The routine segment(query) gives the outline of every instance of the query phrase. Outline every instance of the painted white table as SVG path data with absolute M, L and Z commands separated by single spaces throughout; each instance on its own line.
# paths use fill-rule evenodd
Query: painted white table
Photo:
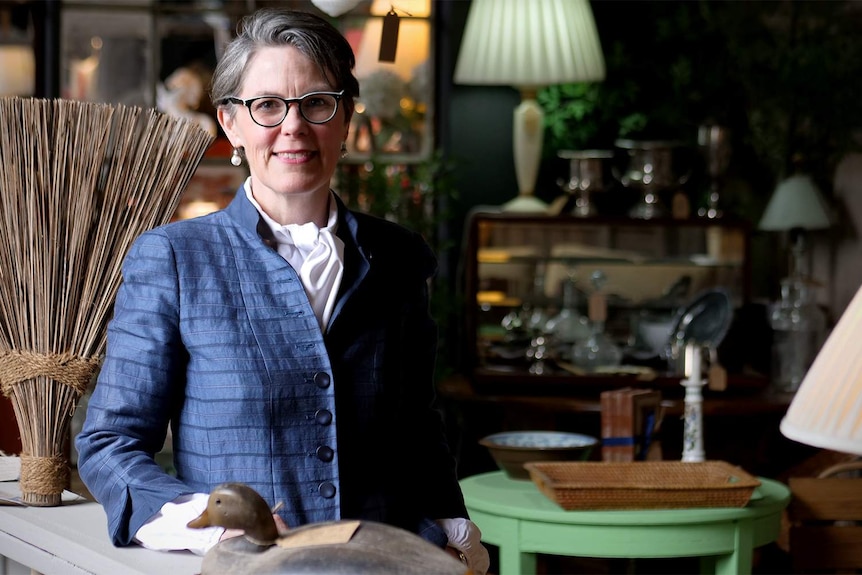
M 155 552 L 136 546 L 117 548 L 111 544 L 107 531 L 106 515 L 101 505 L 84 499 L 54 507 L 34 507 L 0 506 L 0 555 L 45 575 L 77 575 L 81 574 L 114 575 L 194 575 L 200 573 L 202 558 L 188 552 Z M 2 482 L 0 492 L 6 492 L 16 487 L 9 482 Z

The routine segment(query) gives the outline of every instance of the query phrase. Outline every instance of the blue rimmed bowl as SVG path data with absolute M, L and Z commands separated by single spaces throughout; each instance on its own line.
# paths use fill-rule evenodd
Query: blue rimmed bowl
M 529 473 L 522 465 L 527 462 L 570 461 L 587 460 L 590 456 L 593 449 L 598 443 L 598 438 L 578 433 L 551 431 L 511 431 L 492 434 L 479 440 L 480 444 L 487 448 L 497 465 L 511 478 L 529 480 Z

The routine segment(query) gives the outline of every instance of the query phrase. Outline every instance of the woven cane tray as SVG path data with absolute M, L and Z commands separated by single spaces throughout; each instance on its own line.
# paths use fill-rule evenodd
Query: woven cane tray
M 638 461 L 634 462 L 532 462 L 524 464 L 532 480 L 542 493 L 566 510 L 649 509 L 667 509 L 721 507 L 745 507 L 760 481 L 740 468 L 721 461 L 690 462 L 670 461 Z

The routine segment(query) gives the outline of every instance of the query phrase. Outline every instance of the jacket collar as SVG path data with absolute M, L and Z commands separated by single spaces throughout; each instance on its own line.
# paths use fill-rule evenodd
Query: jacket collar
M 371 248 L 367 241 L 363 241 L 363 232 L 356 217 L 337 195 L 332 193 L 337 205 L 339 221 L 336 234 L 345 243 L 345 267 L 339 294 L 330 321 L 330 326 L 339 314 L 345 302 L 358 288 L 370 270 Z M 256 208 L 248 200 L 242 185 L 224 212 L 242 228 L 259 237 L 263 242 L 271 247 L 275 245 L 268 225 L 264 222 Z
M 240 186 L 233 199 L 224 211 L 243 228 L 256 234 L 261 235 L 259 226 L 262 219 L 258 211 L 246 196 L 244 187 Z M 358 222 L 354 215 L 346 206 L 336 193 L 332 193 L 337 205 L 339 222 L 337 234 L 346 244 L 348 238 L 362 252 L 358 239 L 360 232 Z M 363 259 L 367 259 L 363 252 Z

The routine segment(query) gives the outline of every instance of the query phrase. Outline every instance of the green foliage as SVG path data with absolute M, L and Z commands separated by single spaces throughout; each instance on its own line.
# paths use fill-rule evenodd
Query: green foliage
M 597 85 L 578 83 L 551 86 L 543 90 L 536 96 L 545 113 L 546 134 L 550 141 L 550 148 L 555 150 L 571 144 L 567 142 L 577 143 L 576 149 L 581 149 L 585 143 L 595 140 L 600 129 L 599 121 L 583 121 L 592 116 L 597 116 L 600 111 Z
M 451 202 L 457 197 L 454 179 L 456 162 L 443 156 L 438 150 L 426 160 L 410 164 L 388 162 L 374 158 L 362 164 L 342 164 L 337 186 L 342 197 L 349 207 L 397 222 L 423 235 L 432 247 L 438 250 L 448 247 L 440 244 L 439 225 L 448 219 Z

